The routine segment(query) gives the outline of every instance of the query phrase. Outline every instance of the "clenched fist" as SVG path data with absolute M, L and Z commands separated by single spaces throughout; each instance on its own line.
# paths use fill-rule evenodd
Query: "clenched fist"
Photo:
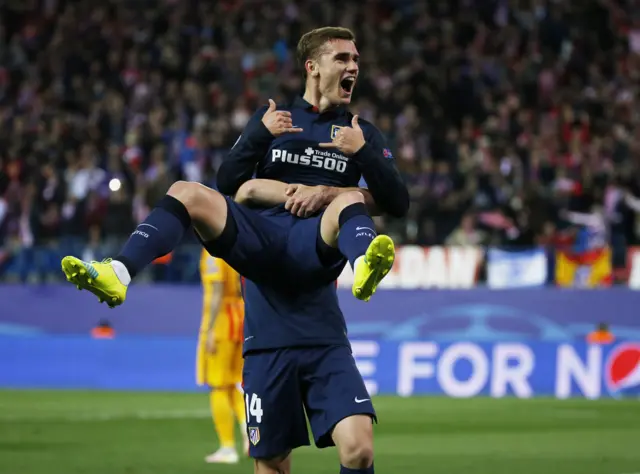
M 358 115 L 355 115 L 352 120 L 352 127 L 342 127 L 337 133 L 332 142 L 328 143 L 320 143 L 318 147 L 327 148 L 336 148 L 346 155 L 352 155 L 358 152 L 365 144 L 363 132 L 358 123 Z
M 280 111 L 276 110 L 276 103 L 271 99 L 269 99 L 269 107 L 263 116 L 262 121 L 265 126 L 274 137 L 280 136 L 286 133 L 298 133 L 304 130 L 301 128 L 293 127 L 290 111 Z

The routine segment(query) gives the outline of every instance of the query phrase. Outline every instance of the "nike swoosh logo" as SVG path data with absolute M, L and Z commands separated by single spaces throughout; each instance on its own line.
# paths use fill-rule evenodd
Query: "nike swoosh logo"
M 250 336 L 244 339 L 245 342 L 253 338 L 254 338 L 254 336 Z
M 356 227 L 356 231 L 365 230 L 369 230 L 375 233 L 376 232 L 372 229 L 367 227 Z
M 362 399 L 360 399 L 357 397 L 355 397 L 354 402 L 360 404 L 358 403 L 362 403 L 371 399 L 368 398 Z

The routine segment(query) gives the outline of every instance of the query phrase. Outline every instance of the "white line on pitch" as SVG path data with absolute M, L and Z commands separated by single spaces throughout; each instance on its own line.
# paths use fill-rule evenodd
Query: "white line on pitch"
M 13 421 L 30 422 L 49 422 L 53 421 L 72 422 L 86 422 L 119 420 L 134 419 L 202 419 L 211 417 L 209 410 L 160 410 L 158 411 L 143 411 L 112 413 L 86 413 L 37 416 L 32 416 L 10 415 L 0 414 L 0 421 L 9 422 Z

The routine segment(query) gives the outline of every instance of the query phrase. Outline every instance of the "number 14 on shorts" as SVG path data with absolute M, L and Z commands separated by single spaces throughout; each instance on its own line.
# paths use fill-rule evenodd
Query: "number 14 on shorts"
M 245 393 L 245 404 L 247 423 L 248 425 L 251 421 L 255 421 L 257 423 L 261 423 L 263 413 L 261 401 L 261 398 L 254 393 L 250 395 Z

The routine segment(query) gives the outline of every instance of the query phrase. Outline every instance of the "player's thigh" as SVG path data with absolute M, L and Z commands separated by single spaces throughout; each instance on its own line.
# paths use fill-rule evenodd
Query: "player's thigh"
M 171 185 L 167 193 L 182 203 L 187 210 L 198 235 L 205 241 L 209 241 L 218 238 L 223 232 L 226 225 L 228 208 L 225 197 L 220 193 L 213 189 L 196 182 L 178 181 Z
M 233 341 L 223 340 L 216 341 L 216 348 L 214 353 L 209 355 L 206 363 L 207 367 L 207 381 L 208 385 L 214 388 L 220 388 L 232 386 L 236 386 L 241 380 L 241 374 L 237 370 L 237 343 Z
M 206 350 L 206 341 L 203 337 L 198 343 L 196 358 L 196 381 L 197 385 L 209 385 L 208 380 L 208 372 L 209 356 Z
M 243 382 L 245 402 L 247 432 L 250 442 L 249 454 L 252 458 L 269 460 L 287 454 L 298 446 L 309 445 L 309 441 L 302 397 L 299 387 L 296 359 L 289 350 L 279 350 L 263 351 L 245 354 L 243 372 Z
M 287 232 L 284 228 L 268 218 L 251 209 L 237 203 L 225 196 L 228 215 L 225 231 L 219 238 L 208 241 L 200 236 L 204 246 L 211 255 L 222 258 L 241 275 L 257 283 L 273 277 L 275 272 L 281 267 L 280 263 L 286 251 Z
M 303 388 L 306 394 L 305 405 L 316 445 L 320 447 L 334 446 L 335 442 L 332 436 L 334 428 L 343 420 L 353 416 L 362 415 L 371 422 L 377 418 L 372 402 L 349 347 L 345 346 L 329 346 L 314 349 L 310 354 L 300 358 L 305 362 L 301 368 L 303 375 Z
M 290 230 L 286 251 L 286 267 L 289 274 L 301 283 L 306 282 L 316 284 L 328 283 L 336 280 L 343 270 L 346 260 L 339 250 L 328 246 L 320 237 L 320 227 L 322 215 L 310 218 L 297 220 Z

